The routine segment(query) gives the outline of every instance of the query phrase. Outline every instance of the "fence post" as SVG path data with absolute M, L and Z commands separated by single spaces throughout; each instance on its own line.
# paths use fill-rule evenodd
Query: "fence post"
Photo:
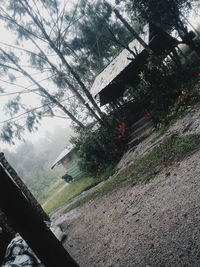
M 0 155 L 0 162 L 2 165 L 6 170 L 14 181 L 24 194 L 31 205 L 43 220 L 49 221 L 49 217 L 42 208 L 38 201 L 36 199 L 30 191 L 26 185 L 22 180 L 17 173 L 12 167 L 6 159 L 4 155 L 5 154 L 1 152 Z
M 78 267 L 78 265 L 64 248 L 54 235 L 46 225 L 38 214 L 33 209 L 25 197 L 6 171 L 4 169 L 0 163 L 0 208 L 6 215 L 9 221 L 13 227 L 15 231 L 19 233 L 22 237 L 32 249 L 41 261 L 46 267 Z

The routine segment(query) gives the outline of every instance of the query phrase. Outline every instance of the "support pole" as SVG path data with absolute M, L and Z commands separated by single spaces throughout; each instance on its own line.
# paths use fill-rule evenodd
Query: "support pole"
M 0 155 L 0 162 L 2 165 L 6 170 L 17 185 L 21 190 L 26 197 L 35 211 L 40 215 L 42 219 L 48 221 L 50 220 L 49 217 L 42 208 L 41 206 L 34 196 L 30 191 L 26 185 L 22 180 L 17 173 L 12 167 L 6 159 L 4 155 L 5 154 L 1 152 Z
M 0 208 L 6 215 L 9 221 L 15 230 L 17 232 L 18 232 L 31 248 L 46 267 L 78 267 L 78 265 L 64 248 L 54 235 L 46 225 L 41 218 L 33 209 L 25 197 L 6 171 L 4 169 L 0 163 Z

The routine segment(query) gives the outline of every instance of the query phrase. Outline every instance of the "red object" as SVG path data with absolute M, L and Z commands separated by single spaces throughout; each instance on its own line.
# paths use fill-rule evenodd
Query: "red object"
M 126 124 L 123 122 L 122 122 L 118 125 L 120 126 L 116 129 L 120 132 L 121 136 L 124 136 L 126 128 Z
M 145 117 L 148 119 L 152 119 L 153 117 L 153 116 L 152 112 L 148 111 L 145 111 Z

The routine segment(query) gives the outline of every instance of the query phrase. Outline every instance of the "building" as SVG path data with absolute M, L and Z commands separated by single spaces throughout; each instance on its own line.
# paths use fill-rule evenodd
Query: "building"
M 66 169 L 66 173 L 71 176 L 73 177 L 73 179 L 79 178 L 82 174 L 82 173 L 78 166 L 78 157 L 76 153 L 74 148 L 71 147 L 65 148 L 59 155 L 51 167 L 52 170 L 55 166 L 57 166 L 61 164 Z

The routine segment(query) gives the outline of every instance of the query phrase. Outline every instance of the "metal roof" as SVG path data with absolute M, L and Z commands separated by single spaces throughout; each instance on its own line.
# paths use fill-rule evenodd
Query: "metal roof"
M 129 64 L 133 61 L 127 58 L 131 58 L 134 56 L 126 49 L 124 49 L 104 70 L 96 77 L 93 84 L 91 88 L 91 93 L 94 98 L 98 93 L 112 82 Z M 133 41 L 129 43 L 129 47 L 134 53 L 136 48 L 137 54 L 141 53 L 144 49 L 144 48 L 135 38 Z M 149 27 L 150 26 L 146 25 L 143 30 L 143 33 L 139 36 L 148 44 L 149 42 Z
M 55 166 L 60 164 L 61 162 L 60 161 L 72 151 L 73 147 L 72 146 L 68 146 L 70 147 L 65 148 L 59 155 L 56 159 L 54 163 L 52 164 L 51 168 L 52 170 Z

